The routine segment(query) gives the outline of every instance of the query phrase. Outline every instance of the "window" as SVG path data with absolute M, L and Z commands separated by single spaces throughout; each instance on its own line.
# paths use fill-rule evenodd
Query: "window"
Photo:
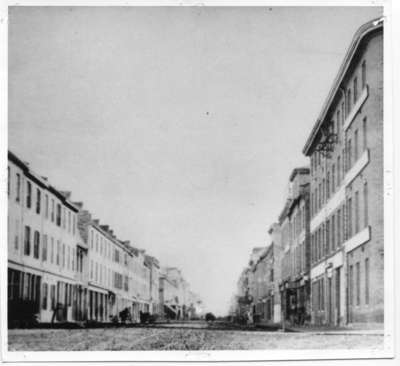
M 91 260 L 90 263 L 90 278 L 93 279 L 93 260 Z
M 347 239 L 347 235 L 346 228 L 347 230 L 346 223 L 346 214 L 345 205 L 343 205 L 342 210 L 342 227 L 341 225 L 342 231 L 342 242 L 343 242 Z
M 341 112 L 342 110 L 341 116 L 342 114 L 341 122 L 342 126 L 343 126 L 345 119 L 345 102 L 342 102 L 341 105 Z
M 49 199 L 48 194 L 45 194 L 45 218 L 47 219 L 49 216 Z
M 57 204 L 56 220 L 56 224 L 57 226 L 61 226 L 61 205 L 59 204 Z
M 119 256 L 120 254 L 118 250 L 116 248 L 114 251 L 114 261 L 118 263 L 119 263 Z
M 330 221 L 329 218 L 326 222 L 325 227 L 325 255 L 328 255 L 330 250 Z
M 339 207 L 337 214 L 337 246 L 339 247 L 341 244 L 341 211 Z
M 55 211 L 55 203 L 53 198 L 51 201 L 51 222 L 54 222 L 55 214 L 54 209 Z
M 341 181 L 341 159 L 340 154 L 337 158 L 337 185 L 339 188 Z
M 344 147 L 342 150 L 342 163 L 341 178 L 342 180 L 345 176 L 346 170 L 346 152 Z
M 363 150 L 364 152 L 367 148 L 367 118 L 366 116 L 363 120 Z
M 95 248 L 96 252 L 98 252 L 99 248 L 99 238 L 97 232 L 96 235 L 96 250 Z
M 320 182 L 319 187 L 319 205 L 318 209 L 321 209 L 322 205 L 322 204 L 324 201 L 324 195 L 323 191 L 325 184 L 325 179 L 323 179 L 322 182 L 322 187 Z
M 71 268 L 73 272 L 75 269 L 75 259 L 76 253 L 75 255 L 75 250 L 76 249 L 72 248 L 72 257 Z
M 347 92 L 346 105 L 346 115 L 347 117 L 350 113 L 351 109 L 351 91 L 349 88 Z
M 368 225 L 368 186 L 366 181 L 364 184 L 363 190 L 364 212 L 364 227 L 367 227 Z
M 39 255 L 40 239 L 40 235 L 38 231 L 35 231 L 34 234 L 34 250 L 33 254 L 34 258 L 39 259 Z
M 347 238 L 351 238 L 352 236 L 352 198 L 349 198 L 348 201 L 348 208 L 347 210 L 348 214 L 348 218 L 347 222 L 348 226 L 347 233 Z
M 72 216 L 73 221 L 72 225 L 72 229 L 73 235 L 75 235 L 76 229 L 76 216 L 74 213 Z
M 359 193 L 357 190 L 355 193 L 355 233 L 358 233 L 359 231 Z
M 62 265 L 63 269 L 65 266 L 66 252 L 65 248 L 66 249 L 65 243 L 63 243 L 62 248 Z
M 311 216 L 312 218 L 314 214 L 313 211 L 314 195 L 312 191 L 310 194 L 310 201 L 311 203 L 310 208 L 311 212 Z
M 26 200 L 26 204 L 27 208 L 30 208 L 31 206 L 31 200 L 32 190 L 32 186 L 30 181 L 27 181 L 27 189 Z
M 362 63 L 361 69 L 362 81 L 362 88 L 363 90 L 366 86 L 366 64 L 365 59 Z
M 41 206 L 41 192 L 39 188 L 37 188 L 36 193 L 36 213 L 39 214 L 40 214 Z
M 65 230 L 66 226 L 66 210 L 64 206 L 62 209 L 62 226 Z
M 28 256 L 30 255 L 30 231 L 31 231 L 29 226 L 25 226 L 24 244 L 24 254 Z
M 354 286 L 353 281 L 353 265 L 350 265 L 349 270 L 349 302 L 352 307 L 353 304 L 353 290 Z
M 56 291 L 55 287 L 56 287 L 55 285 L 51 285 L 50 288 L 50 292 L 51 306 L 51 310 L 55 310 L 56 306 Z
M 314 161 L 314 156 L 313 153 L 310 157 L 310 163 L 311 171 L 311 175 L 313 175 L 313 171 L 314 165 L 313 167 Z
M 71 268 L 70 267 L 71 257 L 71 252 L 70 254 L 71 249 L 68 245 L 67 248 L 67 269 Z
M 360 305 L 360 264 L 358 261 L 356 264 L 356 305 Z
M 47 283 L 43 283 L 42 290 L 42 309 L 46 310 L 47 308 L 47 303 L 48 291 L 48 287 Z
M 124 276 L 124 290 L 127 291 L 129 290 L 128 281 L 128 276 Z
M 50 259 L 51 263 L 54 263 L 54 239 L 55 238 L 51 237 L 51 252 Z
M 48 238 L 46 234 L 44 234 L 43 237 L 42 254 L 42 261 L 47 261 L 47 244 Z
M 332 195 L 335 191 L 335 182 L 336 184 L 335 177 L 335 164 L 333 164 L 332 167 Z
M 122 289 L 123 285 L 122 280 L 123 282 L 123 278 L 122 275 L 116 272 L 114 272 L 114 287 L 120 289 Z
M 325 309 L 324 294 L 325 296 L 324 287 L 324 278 L 322 278 L 320 279 L 321 283 L 321 310 L 324 310 Z
M 95 266 L 95 280 L 97 283 L 98 279 L 98 264 L 96 261 Z
M 57 240 L 57 245 L 56 260 L 56 264 L 59 265 L 60 265 L 60 256 L 61 248 L 61 244 L 59 240 Z
M 358 159 L 358 129 L 356 129 L 354 133 L 354 161 L 357 161 Z
M 330 174 L 328 171 L 327 175 L 326 184 L 326 199 L 329 199 L 330 195 Z
M 356 103 L 357 99 L 358 99 L 357 78 L 356 76 L 353 81 L 353 102 Z
M 365 261 L 365 304 L 369 305 L 369 258 L 366 258 Z
M 338 109 L 336 113 L 336 126 L 337 142 L 339 139 L 340 123 L 340 110 Z
M 347 151 L 347 170 L 349 170 L 351 168 L 352 164 L 352 143 L 351 139 L 348 140 Z
M 71 232 L 71 213 L 72 212 L 68 211 L 68 232 Z
M 331 247 L 331 251 L 335 249 L 336 244 L 335 239 L 335 228 L 336 230 L 335 223 L 335 214 L 333 214 L 331 220 L 331 232 L 332 238 Z
M 19 202 L 20 200 L 21 181 L 21 177 L 19 173 L 16 173 L 16 202 Z
M 19 249 L 19 221 L 17 218 L 15 221 L 15 229 L 14 233 L 15 231 L 14 244 L 14 249 L 17 250 Z

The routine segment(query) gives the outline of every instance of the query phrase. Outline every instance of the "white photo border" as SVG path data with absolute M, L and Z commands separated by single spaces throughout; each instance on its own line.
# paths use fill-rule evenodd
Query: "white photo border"
M 394 244 L 399 240 L 399 225 L 394 225 L 394 219 L 399 222 L 398 214 L 400 207 L 397 195 L 400 191 L 399 178 L 399 155 L 400 149 L 395 143 L 400 140 L 400 127 L 393 123 L 393 97 L 394 86 L 393 77 L 399 76 L 393 65 L 393 30 L 394 22 L 391 2 L 387 0 L 351 0 L 327 1 L 321 0 L 297 1 L 293 0 L 245 1 L 222 0 L 218 1 L 174 1 L 170 0 L 160 1 L 34 1 L 25 0 L 17 2 L 7 2 L 1 5 L 0 14 L 1 49 L 0 78 L 3 91 L 0 95 L 0 149 L 2 156 L 0 160 L 0 240 L 2 251 L 0 255 L 0 326 L 1 356 L 4 361 L 12 363 L 19 362 L 73 362 L 93 361 L 97 362 L 142 361 L 188 362 L 301 360 L 392 359 L 395 355 L 395 337 L 399 327 L 399 318 L 395 312 L 395 300 L 398 305 L 398 298 L 399 250 Z M 9 6 L 300 6 L 382 6 L 384 22 L 384 190 L 384 245 L 385 249 L 384 262 L 384 346 L 382 350 L 301 350 L 207 351 L 82 351 L 55 352 L 51 351 L 43 352 L 8 351 L 7 331 L 7 244 L 7 187 L 6 164 L 8 132 L 7 98 L 8 80 L 7 19 Z M 397 87 L 397 97 L 400 97 Z

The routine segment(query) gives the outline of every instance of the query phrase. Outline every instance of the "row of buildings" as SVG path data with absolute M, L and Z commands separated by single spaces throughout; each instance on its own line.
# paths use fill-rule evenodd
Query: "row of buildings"
M 139 322 L 150 315 L 163 318 L 182 319 L 194 318 L 201 315 L 203 308 L 202 300 L 193 292 L 179 269 L 172 267 L 162 268 L 158 260 L 144 251 L 133 246 L 129 240 L 120 240 L 109 226 L 101 223 L 84 207 L 83 202 L 71 202 L 71 193 L 56 189 L 47 179 L 35 173 L 28 164 L 9 151 L 8 156 L 8 310 L 9 324 L 17 324 L 35 319 L 40 322 L 70 322 L 93 321 L 101 322 L 124 321 Z
M 383 267 L 384 257 L 383 147 L 383 21 L 377 20 L 363 25 L 356 33 L 342 63 L 317 120 L 304 145 L 303 153 L 310 161 L 309 166 L 294 169 L 289 178 L 289 188 L 285 203 L 275 223 L 269 229 L 272 241 L 267 247 L 254 248 L 251 254 L 249 264 L 240 275 L 236 296 L 232 308 L 233 315 L 267 323 L 302 324 L 329 325 L 335 326 L 359 323 L 383 323 L 384 313 L 384 288 Z

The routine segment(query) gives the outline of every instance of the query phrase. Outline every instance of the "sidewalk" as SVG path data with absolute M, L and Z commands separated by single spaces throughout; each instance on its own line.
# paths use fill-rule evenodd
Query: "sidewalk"
M 348 326 L 336 327 L 323 326 L 291 327 L 290 326 L 286 327 L 286 331 L 293 332 L 306 333 L 310 333 L 322 335 L 384 335 L 383 325 L 379 323 L 373 323 L 369 324 L 353 324 Z

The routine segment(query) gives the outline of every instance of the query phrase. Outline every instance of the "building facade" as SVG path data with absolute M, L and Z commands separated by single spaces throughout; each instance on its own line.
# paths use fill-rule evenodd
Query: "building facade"
M 83 202 L 71 202 L 71 193 L 58 190 L 49 183 L 47 179 L 33 172 L 29 165 L 10 151 L 8 157 L 8 320 L 10 326 L 28 325 L 36 322 L 49 323 L 74 322 L 113 322 L 124 321 L 139 322 L 149 318 L 150 314 L 160 313 L 163 308 L 160 301 L 160 265 L 157 259 L 132 246 L 129 241 L 119 240 L 108 225 L 101 225 L 99 220 L 94 219 L 89 211 L 83 208 Z M 201 304 L 190 296 L 189 285 L 182 276 L 177 268 L 167 270 L 170 285 L 175 290 L 167 289 L 168 300 L 176 298 L 180 317 L 184 315 L 190 305 Z
M 82 321 L 86 315 L 86 297 L 88 285 L 86 273 L 87 255 L 88 249 L 79 234 L 77 223 L 78 208 L 69 199 L 69 194 L 58 190 L 48 183 L 47 179 L 36 174 L 31 170 L 28 164 L 22 161 L 14 154 L 9 151 L 8 156 L 8 307 L 9 324 L 17 324 L 22 321 L 21 317 L 30 317 L 29 322 L 34 317 L 40 322 Z
M 274 249 L 272 243 L 262 251 L 258 259 L 251 269 L 253 274 L 254 280 L 253 305 L 253 319 L 255 323 L 273 323 L 274 319 Z
M 310 269 L 310 233 L 309 229 L 310 217 L 309 211 L 310 169 L 305 167 L 293 169 L 289 181 L 289 194 L 284 208 L 279 218 L 282 228 L 282 243 L 284 251 L 281 261 L 281 280 L 280 284 L 283 319 L 291 324 L 302 325 L 306 322 L 310 322 Z
M 311 159 L 311 220 L 310 224 L 311 238 L 311 281 L 312 319 L 313 323 L 335 325 L 369 322 L 383 323 L 383 227 L 383 25 L 381 21 L 366 23 L 358 30 L 343 61 L 327 99 L 302 152 Z

